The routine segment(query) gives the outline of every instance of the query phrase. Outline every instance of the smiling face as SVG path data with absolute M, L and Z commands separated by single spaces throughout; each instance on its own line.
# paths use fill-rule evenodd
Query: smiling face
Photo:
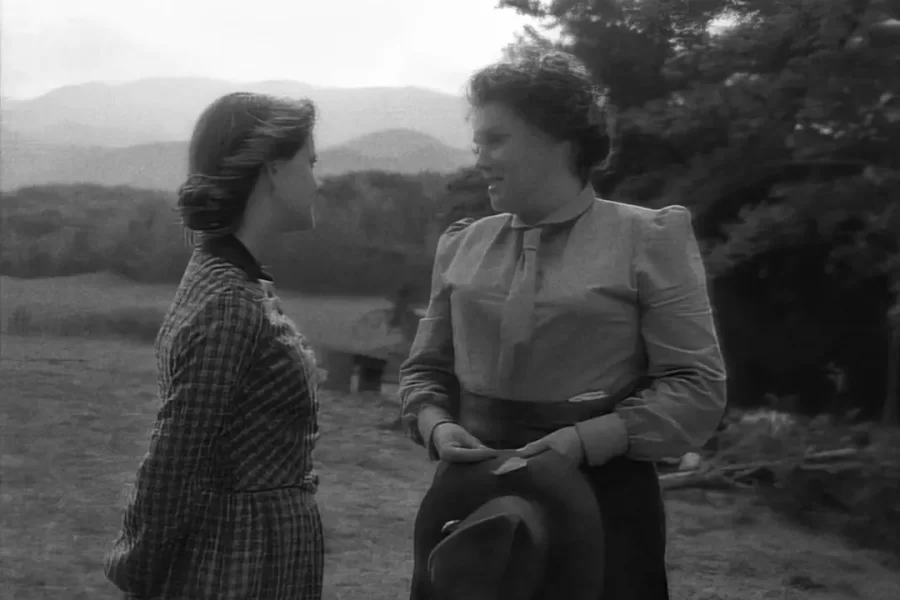
M 472 116 L 473 140 L 478 157 L 476 165 L 490 185 L 488 189 L 492 207 L 499 212 L 508 212 L 525 217 L 531 213 L 542 212 L 547 201 L 552 200 L 553 194 L 547 193 L 562 180 L 571 178 L 571 143 L 558 141 L 519 117 L 514 111 L 499 103 L 488 103 L 475 109 Z

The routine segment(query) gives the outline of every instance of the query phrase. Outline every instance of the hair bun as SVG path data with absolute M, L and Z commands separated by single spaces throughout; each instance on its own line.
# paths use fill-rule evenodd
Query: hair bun
M 191 174 L 179 188 L 177 204 L 184 226 L 192 231 L 205 232 L 216 232 L 233 226 L 236 217 L 239 212 L 235 202 L 231 202 L 229 194 L 226 187 L 219 184 L 214 177 L 198 174 Z

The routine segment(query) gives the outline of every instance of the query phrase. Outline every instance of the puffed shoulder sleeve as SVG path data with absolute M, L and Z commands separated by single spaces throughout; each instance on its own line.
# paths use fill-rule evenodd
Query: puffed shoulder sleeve
M 407 359 L 401 366 L 399 392 L 402 407 L 401 414 L 409 434 L 416 443 L 425 445 L 430 438 L 431 431 L 438 424 L 452 419 L 453 408 L 451 404 L 456 398 L 459 384 L 454 371 L 454 355 L 450 303 L 450 291 L 445 275 L 455 256 L 462 238 L 474 219 L 467 218 L 455 222 L 448 227 L 438 240 L 432 275 L 430 298 L 425 316 L 421 319 Z
M 449 225 L 440 238 L 439 242 L 451 242 L 458 237 L 458 234 L 467 229 L 476 220 L 473 218 L 463 218 Z
M 640 313 L 640 329 L 646 351 L 650 386 L 617 406 L 614 413 L 581 425 L 588 462 L 601 463 L 614 455 L 623 453 L 633 459 L 655 461 L 668 457 L 677 457 L 702 446 L 716 430 L 726 406 L 726 371 L 717 336 L 707 285 L 706 271 L 692 225 L 691 215 L 684 206 L 672 206 L 638 216 L 635 223 L 636 245 L 634 261 Z

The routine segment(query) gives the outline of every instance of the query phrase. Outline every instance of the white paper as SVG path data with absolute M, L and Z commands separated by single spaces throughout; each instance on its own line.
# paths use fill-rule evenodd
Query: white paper
M 520 457 L 512 457 L 508 459 L 496 469 L 492 473 L 496 475 L 502 475 L 522 468 L 527 466 L 527 460 Z

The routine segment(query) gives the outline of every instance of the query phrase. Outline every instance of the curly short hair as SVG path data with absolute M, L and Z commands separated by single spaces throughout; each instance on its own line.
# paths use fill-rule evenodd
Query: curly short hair
M 299 100 L 245 92 L 235 92 L 220 97 L 204 110 L 196 123 L 188 149 L 188 178 L 179 189 L 177 206 L 186 230 L 211 236 L 233 233 L 239 225 L 250 195 L 264 165 L 271 160 L 289 159 L 302 149 L 312 135 L 316 117 L 316 106 L 308 99 Z
M 511 109 L 527 122 L 559 141 L 572 141 L 576 149 L 572 164 L 576 173 L 586 183 L 592 170 L 605 158 L 609 148 L 601 106 L 601 91 L 594 83 L 587 68 L 579 59 L 565 52 L 552 50 L 530 53 L 518 58 L 492 64 L 474 73 L 469 81 L 467 95 L 471 108 L 478 108 L 490 103 L 498 103 Z

